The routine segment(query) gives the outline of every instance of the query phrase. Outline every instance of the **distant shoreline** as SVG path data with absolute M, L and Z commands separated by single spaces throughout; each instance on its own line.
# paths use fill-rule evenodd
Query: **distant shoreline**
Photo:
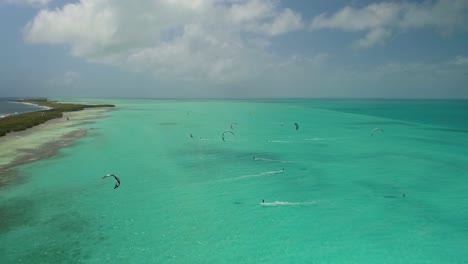
M 16 100 L 12 102 L 27 104 L 45 108 L 44 110 L 8 115 L 0 118 L 0 137 L 6 135 L 7 133 L 25 130 L 46 122 L 50 120 L 63 117 L 63 113 L 69 112 L 80 111 L 87 108 L 96 108 L 115 107 L 115 105 L 109 104 L 92 105 L 84 104 L 80 104 L 62 103 L 54 101 L 49 101 L 46 99 L 30 99 L 26 100 Z
M 19 180 L 18 176 L 15 169 L 17 166 L 49 158 L 53 156 L 62 148 L 72 145 L 76 139 L 85 137 L 90 130 L 90 128 L 82 125 L 87 125 L 95 123 L 98 119 L 110 117 L 106 113 L 113 110 L 112 108 L 92 108 L 81 111 L 70 112 L 65 115 L 71 119 L 69 120 L 57 118 L 44 123 L 29 129 L 9 133 L 3 137 L 0 137 L 0 144 L 2 147 L 0 153 L 0 188 L 11 184 Z
M 19 102 L 16 100 L 5 100 L 5 102 L 16 104 L 18 104 L 32 106 L 39 108 L 40 109 L 27 110 L 29 111 L 13 112 L 0 114 L 0 119 L 6 117 L 24 113 L 39 111 L 48 110 L 52 109 L 52 108 L 45 106 L 41 106 L 37 104 L 28 102 Z
M 41 110 L 50 110 L 53 108 L 46 106 L 42 106 L 36 103 L 28 102 L 24 101 L 20 101 L 14 100 L 15 101 L 10 101 L 10 102 L 22 104 L 35 106 L 37 107 L 44 108 Z M 41 111 L 40 109 L 39 111 Z

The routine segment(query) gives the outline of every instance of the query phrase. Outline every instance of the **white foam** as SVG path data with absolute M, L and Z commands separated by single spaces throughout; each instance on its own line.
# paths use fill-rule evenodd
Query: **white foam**
M 254 160 L 265 161 L 273 161 L 277 162 L 280 160 L 269 159 L 263 158 L 259 158 L 255 157 Z
M 199 241 L 196 241 L 197 243 L 203 246 L 206 246 L 207 244 L 203 242 Z
M 278 140 L 270 140 L 267 142 L 278 143 L 289 143 L 292 141 Z
M 44 106 L 33 103 L 27 102 L 14 102 L 17 103 L 27 105 L 35 106 L 43 109 L 44 110 L 48 110 L 53 109 L 52 107 Z
M 330 140 L 334 140 L 349 139 L 349 137 L 337 137 L 323 138 L 317 137 L 315 138 L 306 138 L 303 140 L 308 141 L 317 141 Z
M 314 201 L 308 202 L 288 202 L 280 201 L 276 201 L 274 202 L 261 202 L 260 205 L 263 206 L 268 207 L 287 206 L 307 206 L 314 205 L 318 202 Z

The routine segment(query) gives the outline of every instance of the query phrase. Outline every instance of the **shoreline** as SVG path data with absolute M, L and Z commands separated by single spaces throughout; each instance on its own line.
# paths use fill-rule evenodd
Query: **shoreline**
M 0 118 L 0 137 L 12 132 L 26 130 L 46 122 L 53 119 L 62 118 L 64 113 L 77 112 L 86 109 L 115 107 L 115 105 L 109 104 L 100 104 L 96 105 L 68 103 L 62 103 L 55 101 L 49 101 L 46 99 L 33 99 L 29 100 L 18 100 L 15 102 L 26 104 L 35 105 L 39 107 L 48 108 L 47 110 L 41 110 L 10 115 Z
M 83 126 L 96 123 L 97 119 L 105 118 L 109 117 L 106 113 L 114 110 L 109 108 L 87 109 L 80 111 L 66 113 L 70 120 L 66 120 L 65 117 L 49 120 L 44 123 L 29 129 L 21 131 L 12 132 L 0 138 L 0 145 L 2 145 L 0 152 L 0 188 L 7 186 L 17 181 L 16 168 L 21 165 L 50 158 L 56 155 L 60 149 L 71 146 L 77 139 L 85 137 L 92 128 Z
M 54 108 L 46 106 L 41 106 L 41 105 L 29 102 L 12 101 L 10 101 L 8 102 L 10 102 L 22 104 L 35 106 L 43 109 L 37 111 L 39 111 L 46 110 L 50 110 Z
M 20 112 L 9 113 L 0 115 L 0 119 L 10 116 L 13 116 L 18 114 L 34 112 L 39 111 L 45 111 L 53 109 L 52 107 L 44 106 L 43 106 L 29 102 L 22 102 L 11 100 L 7 100 L 7 102 L 15 103 L 20 104 L 28 105 L 33 106 L 40 108 L 40 109 L 32 111 Z

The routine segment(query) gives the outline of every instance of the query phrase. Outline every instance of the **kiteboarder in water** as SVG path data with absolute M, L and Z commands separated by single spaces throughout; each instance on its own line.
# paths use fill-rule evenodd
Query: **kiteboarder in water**
M 371 131 L 370 135 L 373 136 L 374 132 L 378 131 L 382 131 L 380 132 L 384 133 L 384 130 L 380 128 L 375 128 Z
M 112 174 L 108 174 L 104 176 L 103 179 L 107 178 L 108 177 L 114 177 L 116 181 L 116 183 L 114 187 L 114 189 L 118 188 L 120 184 L 120 180 L 119 177 L 115 176 L 117 175 Z
M 231 133 L 232 135 L 236 135 L 231 131 L 224 131 L 222 135 L 222 140 L 225 142 L 224 134 L 227 133 Z

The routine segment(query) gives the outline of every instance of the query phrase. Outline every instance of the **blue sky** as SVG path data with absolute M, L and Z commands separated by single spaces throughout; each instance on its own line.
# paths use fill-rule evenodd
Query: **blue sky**
M 373 1 L 231 0 L 84 0 L 76 1 L 54 0 L 0 0 L 0 33 L 2 37 L 0 53 L 0 97 L 25 96 L 70 97 L 174 97 L 197 98 L 302 97 L 379 98 L 468 98 L 468 0 L 386 1 Z

